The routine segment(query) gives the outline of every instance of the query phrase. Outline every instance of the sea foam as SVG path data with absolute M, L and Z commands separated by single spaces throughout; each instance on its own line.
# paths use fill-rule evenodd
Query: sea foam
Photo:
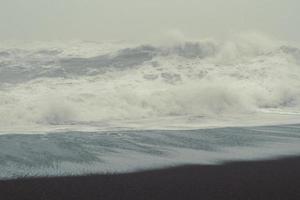
M 113 128 L 182 128 L 186 129 L 213 126 L 225 126 L 291 123 L 300 122 L 300 50 L 295 47 L 258 36 L 239 36 L 227 41 L 207 40 L 188 40 L 166 45 L 107 43 L 76 42 L 68 43 L 37 43 L 29 45 L 2 45 L 0 52 L 0 131 L 35 130 L 44 130 L 60 127 L 76 128 L 80 127 Z

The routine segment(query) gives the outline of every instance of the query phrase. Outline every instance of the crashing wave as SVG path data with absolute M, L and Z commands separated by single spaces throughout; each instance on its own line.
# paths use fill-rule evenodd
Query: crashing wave
M 300 50 L 294 47 L 283 45 L 263 45 L 258 42 L 241 42 L 189 41 L 171 46 L 142 45 L 133 47 L 114 49 L 101 54 L 89 56 L 68 54 L 68 47 L 63 48 L 21 49 L 1 49 L 0 54 L 0 126 L 13 129 L 18 126 L 23 127 L 31 125 L 46 125 L 103 124 L 114 121 L 153 119 L 152 124 L 159 123 L 163 117 L 182 117 L 189 119 L 203 116 L 216 118 L 222 116 L 231 116 L 243 114 L 250 116 L 254 113 L 277 109 L 281 112 L 299 111 L 300 105 Z M 101 49 L 103 44 L 99 44 L 94 50 Z

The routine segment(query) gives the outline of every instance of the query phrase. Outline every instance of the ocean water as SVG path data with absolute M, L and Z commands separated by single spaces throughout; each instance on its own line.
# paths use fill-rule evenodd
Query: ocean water
M 112 41 L 108 42 L 75 41 L 67 42 L 0 42 L 0 178 L 30 176 L 129 171 L 180 164 L 207 163 L 215 164 L 230 160 L 253 159 L 299 154 L 300 94 L 300 49 L 284 42 L 275 41 L 259 35 L 240 35 L 226 41 L 212 40 L 188 40 L 169 43 L 138 44 Z
M 188 130 L 138 130 L 116 131 L 92 132 L 68 132 L 26 135 L 22 134 L 16 134 L 0 135 L 0 179 L 37 176 L 49 176 L 72 175 L 98 173 L 107 173 L 130 172 L 138 170 L 142 170 L 188 164 L 219 164 L 230 161 L 243 160 L 271 159 L 286 156 L 300 155 L 300 125 L 283 125 L 281 126 L 275 126 L 223 128 Z

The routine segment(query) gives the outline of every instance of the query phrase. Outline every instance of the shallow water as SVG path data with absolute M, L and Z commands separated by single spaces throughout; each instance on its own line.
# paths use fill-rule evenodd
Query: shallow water
M 225 161 L 261 159 L 295 155 L 300 155 L 300 125 L 293 125 L 225 128 L 190 130 L 147 130 L 88 132 L 68 132 L 26 135 L 22 134 L 16 134 L 0 135 L 0 176 L 2 179 L 29 176 L 61 175 L 74 174 L 118 172 L 133 171 L 168 166 L 187 164 L 219 164 Z

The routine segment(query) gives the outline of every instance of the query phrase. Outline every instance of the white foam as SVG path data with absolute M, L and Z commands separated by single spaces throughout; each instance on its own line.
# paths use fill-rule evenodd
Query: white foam
M 4 49 L 11 54 L 0 57 L 1 72 L 10 75 L 13 80 L 21 77 L 8 70 L 19 66 L 27 69 L 28 75 L 24 79 L 14 82 L 1 80 L 0 97 L 0 132 L 13 132 L 22 130 L 39 131 L 64 128 L 75 129 L 92 127 L 97 129 L 116 128 L 183 128 L 187 129 L 192 128 L 245 125 L 254 125 L 292 123 L 300 123 L 300 73 L 298 49 L 287 47 L 283 48 L 281 44 L 256 36 L 244 36 L 232 41 L 219 42 L 213 41 L 179 43 L 179 45 L 132 49 L 116 52 L 117 49 L 121 49 L 120 44 L 116 45 L 98 44 L 89 45 L 79 44 L 76 49 L 72 44 L 64 45 L 54 48 L 55 44 L 44 44 L 32 49 L 27 46 L 22 47 L 24 51 L 16 51 L 16 47 Z M 66 70 L 60 59 L 74 58 L 63 76 L 58 72 L 54 75 L 43 75 L 55 68 Z M 100 55 L 109 55 L 104 64 L 102 60 L 91 58 Z M 91 72 L 85 73 L 80 71 L 86 65 L 91 66 Z M 56 53 L 51 54 L 50 49 L 55 49 Z M 120 65 L 119 62 L 126 62 L 127 65 Z M 76 73 L 71 71 L 76 68 Z M 35 77 L 29 76 L 36 73 Z

